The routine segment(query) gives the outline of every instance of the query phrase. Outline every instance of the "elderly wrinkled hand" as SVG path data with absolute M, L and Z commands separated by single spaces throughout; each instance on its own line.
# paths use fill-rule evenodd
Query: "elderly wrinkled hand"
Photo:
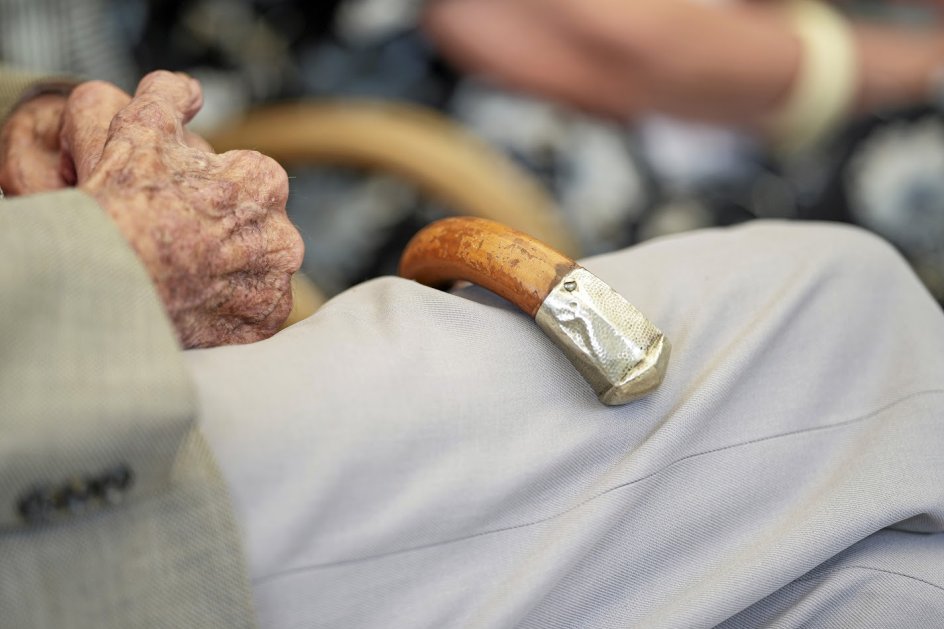
M 60 173 L 60 156 L 59 135 L 62 117 L 67 97 L 65 93 L 48 93 L 33 98 L 21 104 L 7 119 L 0 134 L 0 187 L 7 195 L 22 195 L 62 188 L 68 185 Z
M 203 104 L 198 82 L 184 75 L 158 71 L 143 78 L 133 98 L 109 83 L 91 82 L 77 86 L 62 108 L 54 176 L 47 171 L 48 188 L 75 185 L 94 197 L 112 218 L 145 265 L 185 348 L 250 342 L 271 336 L 286 318 L 292 306 L 290 279 L 301 263 L 303 248 L 301 238 L 285 213 L 289 185 L 284 170 L 272 159 L 253 151 L 232 151 L 217 156 L 201 138 L 183 128 Z M 28 185 L 15 191 L 39 191 Z

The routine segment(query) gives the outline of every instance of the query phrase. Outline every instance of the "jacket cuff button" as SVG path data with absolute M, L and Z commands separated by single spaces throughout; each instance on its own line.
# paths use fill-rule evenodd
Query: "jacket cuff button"
M 17 507 L 18 512 L 21 518 L 28 523 L 35 524 L 50 521 L 56 512 L 56 503 L 52 492 L 49 489 L 43 488 L 34 490 L 22 496 L 18 502 Z
M 127 465 L 120 465 L 103 473 L 95 480 L 94 489 L 94 493 L 100 497 L 104 502 L 111 504 L 116 504 L 122 501 L 125 493 L 132 487 L 134 479 L 133 473 Z
M 57 493 L 55 497 L 56 506 L 59 511 L 66 511 L 74 515 L 80 514 L 86 510 L 91 497 L 89 486 L 86 482 L 80 479 L 75 479 L 62 487 Z

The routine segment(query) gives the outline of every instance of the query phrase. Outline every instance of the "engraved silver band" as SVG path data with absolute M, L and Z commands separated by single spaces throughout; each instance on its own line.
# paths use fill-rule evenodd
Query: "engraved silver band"
M 560 348 L 593 388 L 602 402 L 611 405 L 623 404 L 646 394 L 662 382 L 671 348 L 665 335 L 638 310 L 604 282 L 583 268 L 579 267 L 566 275 L 549 293 L 535 317 L 536 322 Z

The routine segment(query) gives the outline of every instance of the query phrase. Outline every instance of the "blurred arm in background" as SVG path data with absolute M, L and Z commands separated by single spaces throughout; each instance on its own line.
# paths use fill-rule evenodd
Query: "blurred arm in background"
M 590 0 L 441 0 L 428 6 L 424 25 L 447 57 L 465 68 L 485 74 L 513 88 L 536 92 L 569 104 L 623 120 L 653 112 L 759 130 L 784 105 L 799 74 L 805 51 L 782 1 L 711 4 L 685 0 Z M 851 111 L 864 111 L 927 99 L 937 70 L 944 61 L 944 35 L 937 29 L 920 30 L 852 21 L 850 25 L 858 67 Z

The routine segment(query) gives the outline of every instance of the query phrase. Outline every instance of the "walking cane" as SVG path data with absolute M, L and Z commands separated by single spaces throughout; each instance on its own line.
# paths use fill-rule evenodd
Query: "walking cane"
M 528 314 L 564 353 L 591 386 L 605 405 L 620 405 L 645 395 L 662 383 L 671 348 L 664 334 L 633 306 L 601 280 L 569 258 L 525 234 L 487 219 L 460 217 L 443 219 L 423 228 L 408 244 L 400 263 L 399 275 L 433 287 L 446 288 L 460 280 L 472 282 L 500 295 Z

